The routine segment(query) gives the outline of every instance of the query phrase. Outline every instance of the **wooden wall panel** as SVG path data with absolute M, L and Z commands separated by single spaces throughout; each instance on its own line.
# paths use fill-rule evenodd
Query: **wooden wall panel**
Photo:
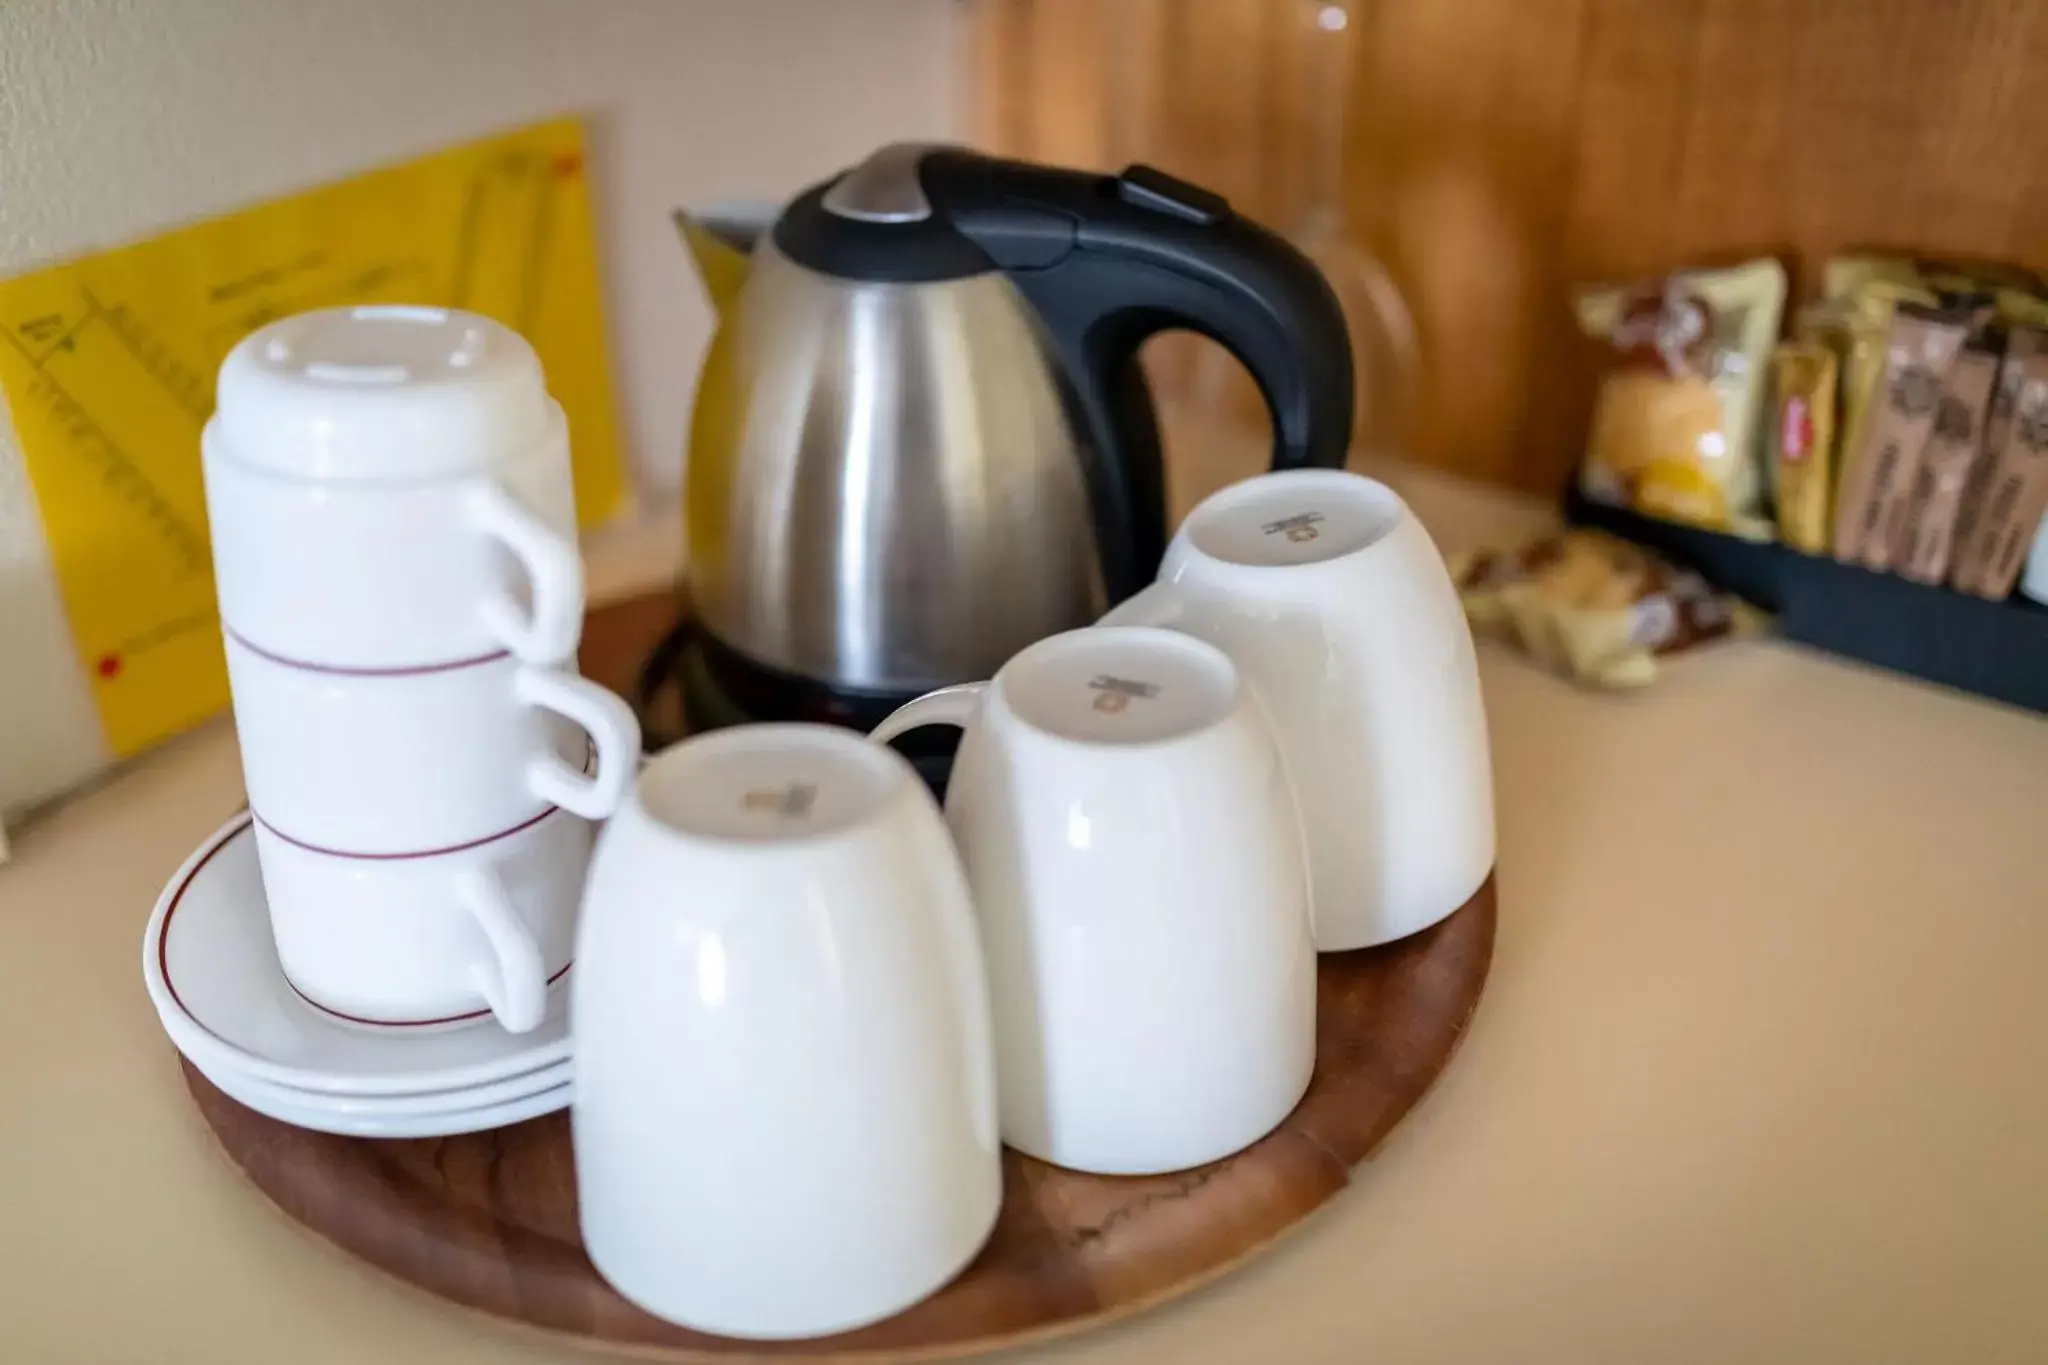
M 1573 333 L 1568 302 L 1574 284 L 1776 253 L 1807 283 L 1830 252 L 1879 245 L 2048 265 L 2048 0 L 1355 0 L 1352 39 L 1354 90 L 1345 193 L 1356 237 L 1386 262 L 1414 309 L 1425 361 L 1409 443 L 1417 459 L 1543 491 L 1557 488 L 1575 461 L 1590 398 L 1594 352 Z M 978 49 L 984 139 L 1006 153 L 1108 168 L 1139 156 L 1214 187 L 1276 225 L 1299 211 L 1306 151 L 1297 24 L 1312 0 L 976 0 L 981 27 L 1014 36 Z M 1169 385 L 1198 368 L 1184 362 L 1158 366 Z
M 1578 66 L 1583 0 L 1462 0 L 1457 4 L 1404 3 L 1368 7 L 1363 73 L 1352 126 L 1353 204 L 1368 246 L 1385 260 L 1414 312 L 1422 354 L 1417 411 L 1411 435 L 1415 457 L 1471 474 L 1510 481 L 1555 459 L 1554 442 L 1582 418 L 1570 410 L 1575 391 L 1558 383 L 1572 343 L 1558 275 L 1580 88 Z

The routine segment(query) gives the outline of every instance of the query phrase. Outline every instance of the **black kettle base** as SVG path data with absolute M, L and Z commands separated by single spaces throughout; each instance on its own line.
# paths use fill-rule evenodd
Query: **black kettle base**
M 690 618 L 679 621 L 652 650 L 640 670 L 634 702 L 641 721 L 644 746 L 650 753 L 675 742 L 687 734 L 750 723 L 795 721 L 837 725 L 866 733 L 918 693 L 888 694 L 847 690 L 765 667 L 725 646 Z M 961 733 L 953 727 L 928 726 L 907 732 L 891 743 L 916 769 L 936 796 L 942 797 Z

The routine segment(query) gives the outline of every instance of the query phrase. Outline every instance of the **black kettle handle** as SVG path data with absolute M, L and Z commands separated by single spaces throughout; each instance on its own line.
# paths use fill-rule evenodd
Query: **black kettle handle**
M 1039 313 L 1060 353 L 1096 452 L 1117 451 L 1092 473 L 1104 523 L 1128 528 L 1128 554 L 1113 554 L 1117 537 L 1104 538 L 1110 601 L 1121 600 L 1150 580 L 1165 549 L 1163 474 L 1152 404 L 1136 363 L 1139 346 L 1162 329 L 1185 328 L 1207 335 L 1230 350 L 1251 371 L 1270 410 L 1274 431 L 1273 468 L 1342 465 L 1352 427 L 1354 387 L 1350 345 L 1341 308 L 1322 274 L 1291 243 L 1233 212 L 1222 198 L 1142 165 L 1110 177 L 942 150 L 926 155 L 919 178 L 934 207 L 1003 269 Z

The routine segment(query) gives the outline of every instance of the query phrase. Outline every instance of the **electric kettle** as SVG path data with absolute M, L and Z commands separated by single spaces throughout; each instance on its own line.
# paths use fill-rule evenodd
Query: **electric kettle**
M 1115 177 L 997 159 L 947 147 L 894 145 L 795 199 L 754 245 L 750 267 L 704 366 L 697 408 L 721 414 L 719 439 L 693 448 L 686 489 L 691 579 L 702 657 L 679 664 L 692 728 L 743 719 L 826 719 L 868 728 L 901 702 L 940 685 L 985 677 L 1032 640 L 1087 623 L 1152 580 L 1167 541 L 1159 432 L 1136 352 L 1158 330 L 1186 327 L 1215 338 L 1246 364 L 1272 409 L 1275 467 L 1342 464 L 1352 421 L 1352 366 L 1342 312 L 1326 281 L 1300 252 L 1205 191 L 1139 165 Z

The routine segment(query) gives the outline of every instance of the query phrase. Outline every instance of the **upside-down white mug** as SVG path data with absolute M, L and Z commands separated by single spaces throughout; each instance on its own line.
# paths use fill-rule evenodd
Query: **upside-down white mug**
M 1263 474 L 1218 491 L 1189 514 L 1170 546 L 1157 581 L 1103 617 L 1103 625 L 1159 625 L 1209 641 L 1228 653 L 1265 705 L 1293 779 L 1307 836 L 1317 946 L 1325 952 L 1383 944 L 1431 926 L 1464 904 L 1491 872 L 1496 854 L 1487 730 L 1471 636 L 1446 567 L 1433 542 L 1396 493 L 1376 481 L 1342 471 L 1300 470 Z
M 316 670 L 273 659 L 231 634 L 226 637 L 226 656 L 248 799 L 258 821 L 307 848 L 357 856 L 414 855 L 450 849 L 499 836 L 556 806 L 593 820 L 610 815 L 638 767 L 639 729 L 630 707 L 618 696 L 570 671 L 523 664 L 512 656 L 393 674 Z
M 665 1319 L 734 1337 L 792 1338 L 846 1330 L 897 1312 L 940 1287 L 970 1261 L 993 1225 L 1002 1195 L 986 990 L 967 888 L 936 807 L 902 757 L 841 729 L 808 725 L 754 725 L 714 731 L 657 754 L 600 837 L 585 897 L 569 1002 L 577 1052 L 573 1128 L 582 1236 L 595 1267 L 627 1298 Z
M 1315 966 L 1302 838 L 1285 770 L 1258 705 L 1223 652 L 1187 636 L 1159 630 L 1093 628 L 1050 637 L 1015 655 L 990 681 L 946 688 L 906 704 L 869 736 L 878 743 L 923 724 L 963 727 L 944 807 L 970 881 L 988 960 L 1003 1139 L 1025 1153 L 1066 1167 L 1118 1176 L 1164 1172 L 1219 1159 L 1262 1137 L 1286 1117 L 1307 1087 L 1314 1060 Z
M 201 442 L 214 567 L 222 619 L 230 629 L 279 658 L 327 667 L 410 668 L 450 663 L 505 651 L 545 664 L 575 652 L 585 602 L 566 429 L 560 407 L 547 397 L 538 360 L 524 338 L 480 315 L 431 308 L 368 306 L 305 313 L 268 325 L 238 343 L 221 368 L 217 410 Z
M 349 1023 L 420 1028 L 470 1023 L 493 1015 L 510 1032 L 526 1032 L 542 1021 L 549 986 L 569 968 L 575 919 L 592 837 L 588 822 L 557 809 L 486 842 L 419 856 L 358 857 L 307 849 L 258 822 L 254 834 L 273 934 L 285 979 L 307 1002 Z

